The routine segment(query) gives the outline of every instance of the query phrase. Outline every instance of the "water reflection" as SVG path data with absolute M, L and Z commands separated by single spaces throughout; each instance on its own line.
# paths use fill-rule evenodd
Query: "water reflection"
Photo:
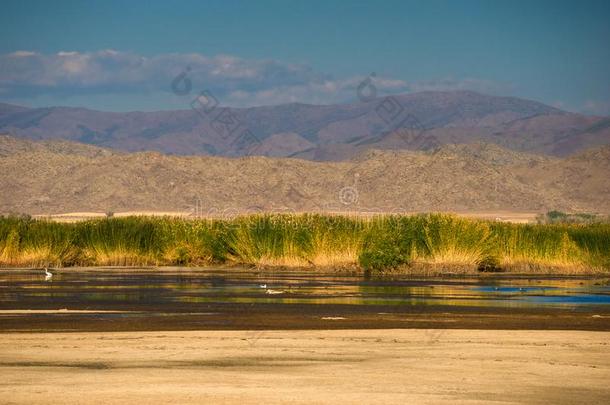
M 85 307 L 89 304 L 115 303 L 153 305 L 170 308 L 176 304 L 191 305 L 206 303 L 243 303 L 298 304 L 399 305 L 446 305 L 464 307 L 553 307 L 570 309 L 610 304 L 610 280 L 606 278 L 537 278 L 501 277 L 434 279 L 392 278 L 365 279 L 355 276 L 339 276 L 335 274 L 301 273 L 268 274 L 238 270 L 199 271 L 191 269 L 135 271 L 85 270 L 68 269 L 56 272 L 52 282 L 44 282 L 44 273 L 37 271 L 0 271 L 0 306 L 18 303 L 25 307 L 41 303 Z

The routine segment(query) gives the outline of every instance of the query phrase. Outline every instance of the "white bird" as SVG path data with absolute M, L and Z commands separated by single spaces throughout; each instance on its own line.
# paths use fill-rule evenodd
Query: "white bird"
M 267 288 L 267 284 L 260 284 L 259 287 L 263 289 L 266 289 Z
M 271 295 L 279 294 L 283 294 L 284 292 L 284 291 L 268 289 L 266 289 L 265 293 L 268 294 L 273 294 Z
M 50 281 L 52 279 L 53 275 L 51 272 L 49 272 L 47 267 L 44 268 L 45 276 L 45 281 Z

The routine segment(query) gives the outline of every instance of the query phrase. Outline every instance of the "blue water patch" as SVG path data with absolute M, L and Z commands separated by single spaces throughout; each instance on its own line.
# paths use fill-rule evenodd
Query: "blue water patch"
M 4 303 L 18 303 L 35 307 L 45 304 L 56 306 L 77 306 L 148 305 L 160 308 L 168 308 L 172 305 L 183 305 L 189 308 L 208 303 L 241 303 L 298 304 L 393 305 L 408 306 L 437 305 L 463 307 L 532 307 L 585 308 L 610 304 L 610 280 L 606 278 L 483 277 L 414 279 L 407 276 L 393 279 L 367 279 L 357 276 L 340 276 L 330 273 L 274 273 L 266 274 L 250 271 L 181 269 L 169 271 L 152 270 L 148 271 L 113 270 L 82 271 L 72 269 L 56 271 L 52 281 L 45 281 L 44 273 L 39 271 L 0 272 L 0 306 Z

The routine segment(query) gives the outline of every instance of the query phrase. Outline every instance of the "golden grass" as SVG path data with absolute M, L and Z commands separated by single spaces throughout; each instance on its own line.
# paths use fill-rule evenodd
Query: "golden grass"
M 106 266 L 132 266 L 155 265 L 160 264 L 155 258 L 146 256 L 132 249 L 121 247 L 116 247 L 111 250 L 91 248 L 84 249 L 83 254 L 85 263 L 94 263 L 95 265 Z
M 0 266 L 60 266 L 83 265 L 123 266 L 163 265 L 196 266 L 225 264 L 249 265 L 261 267 L 338 268 L 360 268 L 367 271 L 437 272 L 516 271 L 575 273 L 606 271 L 610 269 L 610 224 L 580 225 L 520 225 L 469 219 L 445 214 L 434 214 L 407 216 L 391 215 L 368 217 L 344 217 L 337 215 L 251 215 L 228 220 L 188 220 L 176 218 L 118 218 L 94 220 L 80 223 L 59 223 L 21 218 L 0 218 Z

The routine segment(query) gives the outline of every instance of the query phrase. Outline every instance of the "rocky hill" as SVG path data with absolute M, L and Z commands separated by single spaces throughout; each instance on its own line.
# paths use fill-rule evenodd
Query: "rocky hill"
M 257 157 L 230 158 L 197 156 L 170 156 L 155 152 L 125 153 L 69 142 L 35 142 L 2 136 L 0 142 L 0 213 L 19 212 L 42 214 L 76 211 L 189 211 L 199 214 L 268 210 L 323 211 L 479 211 L 491 210 L 542 211 L 553 209 L 610 213 L 610 147 L 597 148 L 565 158 L 543 156 L 512 151 L 491 144 L 447 145 L 424 151 L 394 151 L 370 150 L 350 160 L 335 162 L 317 162 L 300 159 Z

